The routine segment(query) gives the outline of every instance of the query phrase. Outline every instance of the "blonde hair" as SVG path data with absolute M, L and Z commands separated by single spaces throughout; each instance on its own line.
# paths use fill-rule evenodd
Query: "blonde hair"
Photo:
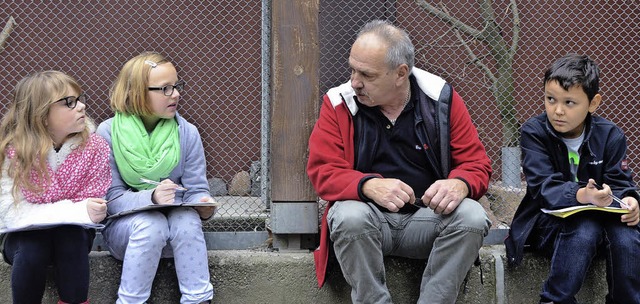
M 80 85 L 76 80 L 62 72 L 50 70 L 36 73 L 28 76 L 19 81 L 14 90 L 13 99 L 7 111 L 0 122 L 0 164 L 4 165 L 7 156 L 8 148 L 12 147 L 16 153 L 9 163 L 7 175 L 14 180 L 12 192 L 15 199 L 20 188 L 34 192 L 40 192 L 44 190 L 42 185 L 32 184 L 31 179 L 31 172 L 35 171 L 40 179 L 49 182 L 49 177 L 46 158 L 48 153 L 53 146 L 53 141 L 48 131 L 46 123 L 52 103 L 68 94 L 67 90 L 69 86 L 78 92 L 82 92 Z M 82 138 L 81 142 L 83 146 L 89 136 L 91 121 L 87 118 L 87 125 L 84 130 L 76 135 Z
M 110 91 L 110 104 L 113 111 L 131 115 L 144 116 L 153 115 L 153 111 L 150 105 L 148 91 L 150 70 L 156 66 L 170 61 L 161 54 L 154 52 L 145 52 L 136 56 L 125 63 L 120 72 Z

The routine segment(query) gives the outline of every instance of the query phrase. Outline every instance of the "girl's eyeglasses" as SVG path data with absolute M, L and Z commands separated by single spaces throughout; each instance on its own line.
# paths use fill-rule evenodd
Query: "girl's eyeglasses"
M 68 96 L 57 100 L 52 103 L 55 103 L 63 101 L 64 101 L 65 106 L 66 106 L 70 109 L 74 109 L 77 105 L 78 102 L 83 102 L 81 103 L 86 104 L 86 101 L 87 97 L 85 93 L 81 93 L 78 97 L 72 96 Z
M 166 96 L 172 96 L 175 89 L 176 90 L 181 94 L 184 88 L 185 84 L 184 80 L 180 80 L 173 85 L 167 85 L 160 87 L 148 87 L 148 90 L 152 91 L 156 90 L 160 90 Z

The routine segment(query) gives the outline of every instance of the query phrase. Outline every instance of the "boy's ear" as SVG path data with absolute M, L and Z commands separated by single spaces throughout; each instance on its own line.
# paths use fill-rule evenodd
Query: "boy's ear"
M 589 107 L 589 112 L 593 114 L 600 104 L 601 102 L 601 96 L 600 94 L 596 94 L 590 102 Z

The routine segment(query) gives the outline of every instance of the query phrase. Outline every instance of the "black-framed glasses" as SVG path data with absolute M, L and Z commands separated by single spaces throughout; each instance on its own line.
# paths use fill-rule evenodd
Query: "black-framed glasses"
M 63 101 L 64 101 L 65 106 L 69 108 L 70 109 L 74 109 L 77 105 L 78 102 L 83 102 L 81 103 L 86 104 L 86 101 L 87 97 L 85 93 L 81 93 L 78 97 L 72 96 L 68 96 L 57 100 L 52 103 L 55 103 Z
M 174 85 L 167 85 L 160 87 L 148 87 L 148 90 L 152 91 L 159 90 L 166 96 L 172 96 L 175 89 L 176 90 L 181 94 L 184 88 L 185 84 L 186 83 L 182 80 L 177 81 Z

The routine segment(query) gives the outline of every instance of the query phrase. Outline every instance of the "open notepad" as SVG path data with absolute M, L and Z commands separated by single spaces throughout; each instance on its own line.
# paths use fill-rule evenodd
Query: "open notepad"
M 159 204 L 161 205 L 156 204 L 144 206 L 128 210 L 123 211 L 107 216 L 107 219 L 111 219 L 131 214 L 141 212 L 153 210 L 158 210 L 170 208 L 183 207 L 219 207 L 221 204 L 218 202 L 204 202 L 188 203 L 184 203 L 168 204 Z
M 608 212 L 615 213 L 620 213 L 622 214 L 631 212 L 627 209 L 615 206 L 601 207 L 593 205 L 583 205 L 581 206 L 576 206 L 559 209 L 553 210 L 542 208 L 541 211 L 545 213 L 553 215 L 561 218 L 565 218 L 576 213 L 583 211 L 591 210 Z

